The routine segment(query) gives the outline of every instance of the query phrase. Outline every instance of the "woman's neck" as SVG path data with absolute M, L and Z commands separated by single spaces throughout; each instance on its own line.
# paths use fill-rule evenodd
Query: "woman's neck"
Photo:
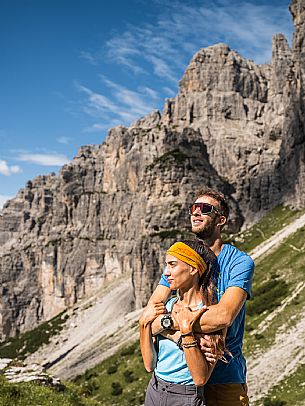
M 180 289 L 178 290 L 178 294 L 179 300 L 182 304 L 192 308 L 198 306 L 198 304 L 202 302 L 202 295 L 199 287 L 191 287 L 190 289 L 186 290 Z

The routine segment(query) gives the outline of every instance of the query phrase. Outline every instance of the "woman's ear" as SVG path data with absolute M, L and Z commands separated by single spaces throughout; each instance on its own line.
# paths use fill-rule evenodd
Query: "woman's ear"
M 198 273 L 198 269 L 193 267 L 191 267 L 190 275 L 193 276 L 197 273 Z

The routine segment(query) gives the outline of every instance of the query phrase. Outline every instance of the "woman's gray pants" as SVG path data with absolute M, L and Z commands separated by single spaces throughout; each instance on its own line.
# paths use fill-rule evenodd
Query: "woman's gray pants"
M 204 395 L 204 391 L 203 387 L 198 387 L 194 385 L 183 385 L 167 382 L 158 378 L 153 374 L 148 386 L 146 393 L 145 402 L 145 406 L 206 406 Z

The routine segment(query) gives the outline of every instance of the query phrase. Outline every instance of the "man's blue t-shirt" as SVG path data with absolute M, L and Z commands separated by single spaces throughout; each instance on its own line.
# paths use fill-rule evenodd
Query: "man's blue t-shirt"
M 245 317 L 245 303 L 227 331 L 226 342 L 227 349 L 231 352 L 232 356 L 226 356 L 228 363 L 218 361 L 207 384 L 243 383 L 246 383 L 246 362 L 242 353 L 242 343 L 244 331 Z M 222 249 L 217 258 L 218 266 L 218 302 L 228 287 L 239 287 L 245 290 L 250 298 L 253 273 L 254 269 L 254 263 L 251 257 L 229 244 L 224 244 Z M 170 286 L 165 275 L 163 273 L 159 284 L 169 287 Z

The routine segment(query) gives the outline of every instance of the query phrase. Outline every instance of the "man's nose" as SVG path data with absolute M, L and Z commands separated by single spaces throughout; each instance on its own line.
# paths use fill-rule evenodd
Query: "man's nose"
M 200 207 L 196 207 L 196 208 L 192 214 L 194 216 L 198 216 L 202 215 L 202 213 Z

